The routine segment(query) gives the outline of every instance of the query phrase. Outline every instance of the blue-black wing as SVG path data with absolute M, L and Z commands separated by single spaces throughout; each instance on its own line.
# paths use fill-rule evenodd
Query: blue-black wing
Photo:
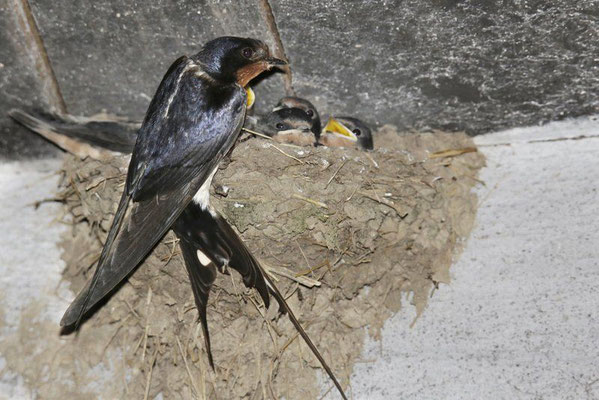
M 236 140 L 244 119 L 246 95 L 244 90 L 236 85 L 223 86 L 214 82 L 190 59 L 182 57 L 173 64 L 162 81 L 151 103 L 139 133 L 131 160 L 125 189 L 106 241 L 95 273 L 91 281 L 72 303 L 61 321 L 61 325 L 68 326 L 78 323 L 83 315 L 117 286 L 140 263 L 172 225 Z

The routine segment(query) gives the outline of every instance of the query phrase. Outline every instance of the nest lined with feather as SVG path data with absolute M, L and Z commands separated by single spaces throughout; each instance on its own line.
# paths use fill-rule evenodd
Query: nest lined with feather
M 374 134 L 376 150 L 368 153 L 350 149 L 289 147 L 255 138 L 238 144 L 229 159 L 215 175 L 211 202 L 239 232 L 246 245 L 273 277 L 305 328 L 343 385 L 347 384 L 367 331 L 376 338 L 385 320 L 397 311 L 407 297 L 420 314 L 437 282 L 449 282 L 448 270 L 452 259 L 473 226 L 477 200 L 471 189 L 477 182 L 477 171 L 485 162 L 466 135 L 439 133 L 400 135 L 388 125 Z M 117 377 L 107 391 L 107 397 L 153 398 L 160 393 L 166 398 L 320 398 L 319 380 L 332 387 L 329 381 L 316 375 L 320 365 L 284 315 L 279 317 L 276 305 L 265 311 L 256 292 L 246 290 L 237 274 L 218 275 L 209 301 L 208 314 L 216 372 L 212 372 L 208 366 L 189 281 L 174 235 L 170 231 L 132 276 L 83 327 L 78 339 L 67 346 L 76 346 L 89 367 L 69 372 L 84 379 L 96 365 L 112 365 L 109 372 Z M 123 187 L 128 157 L 117 157 L 106 162 L 82 160 L 70 155 L 65 163 L 63 198 L 74 225 L 64 242 L 66 267 L 65 275 L 76 293 L 92 275 Z

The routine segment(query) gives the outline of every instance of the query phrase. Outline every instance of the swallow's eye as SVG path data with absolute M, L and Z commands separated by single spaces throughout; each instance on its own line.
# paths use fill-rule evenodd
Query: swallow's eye
M 244 57 L 249 59 L 250 58 L 253 56 L 254 52 L 251 48 L 245 48 L 242 50 L 242 54 Z
M 306 113 L 309 117 L 313 117 L 314 115 L 314 111 L 312 109 L 308 109 L 306 112 Z
M 285 124 L 281 123 L 277 123 L 276 126 L 277 130 L 281 130 L 280 131 L 285 129 L 286 128 Z
M 360 136 L 361 134 L 361 130 L 357 128 L 353 130 L 353 132 L 356 136 Z

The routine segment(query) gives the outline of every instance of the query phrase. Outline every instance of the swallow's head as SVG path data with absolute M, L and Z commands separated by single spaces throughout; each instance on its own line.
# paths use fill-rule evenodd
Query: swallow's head
M 309 138 L 313 144 L 314 140 L 314 136 L 311 130 L 312 124 L 311 120 L 303 110 L 295 108 L 283 108 L 272 112 L 265 117 L 259 124 L 261 130 L 270 137 L 296 135 Z
M 281 98 L 273 110 L 274 111 L 285 108 L 295 108 L 303 110 L 307 115 L 310 119 L 312 123 L 311 129 L 317 139 L 320 134 L 321 130 L 321 121 L 318 112 L 313 104 L 309 101 L 303 98 L 295 97 L 290 96 Z
M 327 136 L 327 141 L 323 140 L 323 144 L 331 146 L 338 146 L 349 147 L 354 145 L 364 150 L 373 150 L 373 141 L 371 129 L 362 121 L 356 118 L 350 117 L 331 117 L 328 122 L 323 131 L 322 134 Z
M 205 71 L 215 79 L 223 83 L 237 83 L 244 87 L 254 78 L 261 73 L 276 66 L 283 66 L 287 64 L 285 61 L 272 57 L 266 44 L 259 40 L 250 38 L 228 37 L 220 37 L 206 43 L 201 51 L 195 56 L 202 65 Z

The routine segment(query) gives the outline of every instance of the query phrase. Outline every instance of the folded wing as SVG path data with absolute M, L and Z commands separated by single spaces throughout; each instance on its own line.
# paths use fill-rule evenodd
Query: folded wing
M 245 92 L 239 87 L 213 87 L 210 81 L 202 78 L 201 68 L 186 57 L 182 57 L 173 64 L 163 79 L 149 108 L 134 149 L 124 192 L 94 275 L 90 283 L 77 297 L 66 312 L 61 322 L 63 326 L 78 324 L 82 316 L 117 286 L 146 256 L 171 226 L 236 140 L 244 118 Z M 220 103 L 208 107 L 207 101 L 219 97 Z

